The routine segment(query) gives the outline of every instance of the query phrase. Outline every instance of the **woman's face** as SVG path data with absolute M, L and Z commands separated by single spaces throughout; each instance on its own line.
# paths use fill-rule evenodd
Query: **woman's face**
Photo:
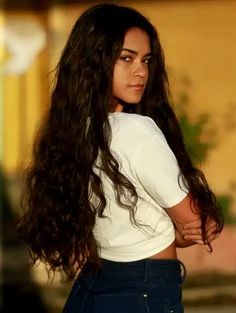
M 147 83 L 148 77 L 148 70 L 149 66 L 148 64 L 151 57 L 151 53 L 150 42 L 149 38 L 146 32 L 138 28 L 132 28 L 127 31 L 124 40 L 123 48 L 120 55 L 115 64 L 113 78 L 113 105 L 114 111 L 121 110 L 121 102 L 131 103 L 135 104 L 140 102 Z

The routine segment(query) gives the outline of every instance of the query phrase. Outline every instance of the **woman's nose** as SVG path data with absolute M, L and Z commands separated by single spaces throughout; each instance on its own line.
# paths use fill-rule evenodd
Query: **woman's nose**
M 142 62 L 137 62 L 137 64 L 135 64 L 135 67 L 134 72 L 135 76 L 138 76 L 144 78 L 147 74 L 147 64 L 146 64 Z

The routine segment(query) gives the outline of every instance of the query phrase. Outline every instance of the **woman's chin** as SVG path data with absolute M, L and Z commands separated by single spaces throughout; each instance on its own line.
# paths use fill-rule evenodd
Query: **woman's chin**
M 141 99 L 140 97 L 138 98 L 132 98 L 128 99 L 125 101 L 123 102 L 129 105 L 136 105 L 140 103 Z

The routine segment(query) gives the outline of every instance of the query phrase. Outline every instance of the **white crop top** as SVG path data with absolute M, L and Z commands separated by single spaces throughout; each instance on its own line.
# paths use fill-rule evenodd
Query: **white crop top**
M 151 118 L 139 115 L 119 112 L 109 114 L 109 119 L 112 131 L 112 137 L 110 147 L 111 151 L 120 165 L 119 171 L 126 176 L 134 185 L 139 196 L 135 218 L 140 224 L 148 225 L 151 227 L 137 226 L 131 223 L 128 210 L 120 207 L 116 200 L 113 185 L 109 179 L 104 173 L 100 173 L 107 203 L 104 213 L 107 218 L 101 218 L 97 217 L 94 229 L 94 235 L 99 247 L 99 253 L 102 258 L 118 262 L 134 261 L 149 257 L 163 250 L 171 244 L 174 240 L 174 228 L 170 218 L 163 208 L 167 208 L 176 205 L 185 197 L 188 192 L 181 179 L 178 181 L 180 171 L 175 156 L 169 147 L 165 138 L 162 132 Z M 95 195 L 92 195 L 91 202 L 96 201 Z

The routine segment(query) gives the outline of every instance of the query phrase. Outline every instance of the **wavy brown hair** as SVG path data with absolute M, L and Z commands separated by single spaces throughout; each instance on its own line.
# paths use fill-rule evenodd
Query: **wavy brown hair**
M 140 104 L 136 106 L 124 105 L 125 112 L 133 112 L 151 117 L 162 130 L 178 161 L 179 166 L 195 203 L 199 209 L 202 222 L 202 229 L 205 237 L 206 219 L 209 217 L 216 221 L 219 232 L 223 226 L 223 218 L 214 194 L 209 187 L 203 173 L 194 167 L 186 150 L 182 133 L 179 124 L 170 104 L 170 96 L 163 52 L 156 30 L 148 19 L 132 8 L 109 4 L 95 5 L 83 13 L 75 23 L 62 54 L 57 67 L 50 108 L 35 138 L 32 161 L 26 172 L 26 185 L 22 203 L 24 213 L 18 224 L 18 230 L 29 246 L 33 264 L 38 260 L 47 264 L 52 272 L 59 270 L 64 272 L 69 279 L 73 279 L 86 262 L 87 270 L 96 271 L 100 263 L 98 253 L 99 246 L 93 235 L 93 230 L 96 216 L 102 217 L 106 203 L 101 178 L 93 171 L 99 153 L 100 167 L 112 181 L 118 203 L 130 211 L 131 222 L 135 222 L 135 212 L 138 195 L 132 183 L 120 172 L 118 163 L 109 149 L 111 131 L 108 119 L 112 97 L 112 77 L 115 63 L 120 54 L 126 32 L 132 27 L 138 27 L 149 35 L 152 55 L 147 86 Z M 97 205 L 90 203 L 91 193 L 95 194 L 99 200 Z M 129 197 L 124 197 L 128 191 Z

